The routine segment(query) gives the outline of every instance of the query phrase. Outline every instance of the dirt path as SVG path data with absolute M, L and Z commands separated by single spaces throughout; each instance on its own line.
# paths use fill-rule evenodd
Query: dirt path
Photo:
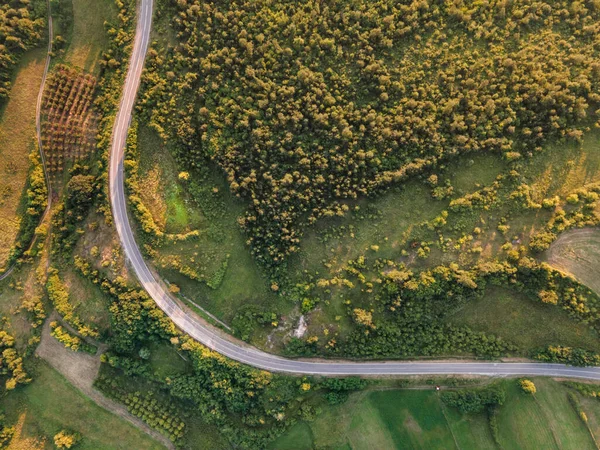
M 120 417 L 161 443 L 170 450 L 175 448 L 169 439 L 151 428 L 138 418 L 130 414 L 124 406 L 107 397 L 92 386 L 100 370 L 100 355 L 105 348 L 100 346 L 97 355 L 92 355 L 82 352 L 75 352 L 68 349 L 50 335 L 50 322 L 59 318 L 54 311 L 43 327 L 41 341 L 36 350 L 36 355 L 46 361 L 56 370 L 64 376 L 67 380 L 87 397 L 103 408 Z

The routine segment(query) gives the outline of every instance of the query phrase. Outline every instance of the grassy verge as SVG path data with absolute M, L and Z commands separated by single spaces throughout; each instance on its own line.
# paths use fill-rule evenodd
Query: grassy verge
M 6 412 L 9 423 L 16 422 L 18 415 L 26 413 L 26 417 L 22 437 L 45 437 L 48 442 L 52 442 L 53 436 L 64 428 L 82 433 L 83 439 L 77 448 L 84 449 L 125 449 L 132 448 L 159 449 L 163 447 L 143 433 L 116 416 L 99 407 L 81 394 L 53 369 L 41 361 L 36 368 L 35 381 L 29 385 L 12 393 L 2 399 L 0 403 Z

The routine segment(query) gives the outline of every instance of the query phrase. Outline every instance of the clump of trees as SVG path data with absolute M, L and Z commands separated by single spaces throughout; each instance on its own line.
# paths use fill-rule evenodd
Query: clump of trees
M 60 342 L 66 347 L 74 351 L 84 351 L 91 354 L 95 354 L 97 350 L 95 347 L 89 344 L 79 337 L 72 333 L 67 329 L 62 326 L 56 321 L 52 321 L 50 324 L 51 330 L 51 335 Z
M 370 383 L 367 380 L 356 377 L 351 377 L 349 378 L 330 378 L 326 379 L 320 383 L 320 386 L 328 390 L 325 395 L 327 402 L 332 405 L 344 403 L 351 392 L 362 389 Z
M 149 340 L 168 339 L 177 335 L 177 330 L 175 326 L 144 290 L 132 287 L 122 278 L 118 277 L 113 281 L 97 270 L 93 269 L 90 263 L 79 257 L 75 257 L 74 262 L 79 272 L 101 288 L 113 301 L 109 307 L 109 311 L 111 315 L 111 336 L 109 341 L 112 349 L 120 353 L 129 353 L 138 350 L 141 342 Z
M 44 14 L 45 8 L 44 2 L 25 0 L 9 0 L 0 5 L 0 106 L 4 103 L 10 94 L 13 71 L 21 56 L 25 51 L 37 45 L 41 39 L 45 24 Z M 37 8 L 37 4 L 42 4 L 42 8 Z
M 526 393 L 531 395 L 535 394 L 537 390 L 535 384 L 530 380 L 527 379 L 523 379 L 519 381 L 519 386 L 521 387 L 522 391 Z
M 534 354 L 534 357 L 542 361 L 562 363 L 577 366 L 596 366 L 600 365 L 600 355 L 594 352 L 585 349 L 562 346 L 550 346 L 545 349 L 539 351 Z
M 264 310 L 256 305 L 248 305 L 243 307 L 237 312 L 232 321 L 232 328 L 236 336 L 245 341 L 249 340 L 255 328 L 256 324 L 277 326 L 278 322 L 278 317 L 276 313 Z
M 580 139 L 600 101 L 600 69 L 596 39 L 600 25 L 600 11 L 595 2 L 546 1 L 485 3 L 364 1 L 326 3 L 315 1 L 288 3 L 277 2 L 177 0 L 166 3 L 179 41 L 172 47 L 150 49 L 141 103 L 149 123 L 166 139 L 177 142 L 179 159 L 192 170 L 213 160 L 228 179 L 231 191 L 248 201 L 248 211 L 240 222 L 258 259 L 273 269 L 299 248 L 304 228 L 322 218 L 347 215 L 349 200 L 376 193 L 413 175 L 435 167 L 438 162 L 471 152 L 495 152 L 510 161 L 525 157 L 550 139 Z M 527 190 L 516 191 L 514 200 L 532 208 Z M 494 199 L 482 197 L 462 200 L 484 204 Z
M 477 413 L 482 411 L 487 408 L 492 408 L 503 405 L 506 398 L 506 394 L 503 388 L 499 385 L 494 385 L 481 389 L 471 389 L 465 390 L 447 391 L 442 394 L 442 401 L 448 405 L 455 408 L 464 413 Z
M 26 210 L 21 223 L 17 241 L 11 250 L 8 261 L 7 267 L 11 265 L 22 256 L 26 254 L 26 252 L 38 234 L 43 235 L 42 231 L 37 228 L 47 206 L 48 198 L 48 189 L 42 165 L 40 161 L 39 155 L 36 148 L 29 156 L 31 164 L 28 180 L 28 185 L 26 201 Z M 34 257 L 37 249 L 32 247 L 28 253 Z
M 176 406 L 156 397 L 152 392 L 129 392 L 121 386 L 102 374 L 96 382 L 96 386 L 118 401 L 124 403 L 130 413 L 146 422 L 149 426 L 157 430 L 175 443 L 181 440 L 187 430 L 185 422 L 179 413 Z
M 15 340 L 13 336 L 9 334 L 4 330 L 0 330 L 0 348 L 1 352 L 0 365 L 0 375 L 3 375 L 7 377 L 5 381 L 5 388 L 7 391 L 15 389 L 20 384 L 26 384 L 31 381 L 23 365 L 23 358 L 20 356 L 15 348 Z
M 81 435 L 75 432 L 64 430 L 62 430 L 54 436 L 54 442 L 55 446 L 59 449 L 70 449 L 75 447 L 81 440 Z

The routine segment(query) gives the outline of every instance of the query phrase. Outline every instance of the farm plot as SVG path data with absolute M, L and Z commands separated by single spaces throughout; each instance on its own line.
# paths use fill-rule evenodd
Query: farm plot
M 85 159 L 92 153 L 95 147 L 95 138 L 97 131 L 97 115 L 93 105 L 93 100 L 96 83 L 95 77 L 89 74 L 85 74 L 77 70 L 61 65 L 56 68 L 48 82 L 44 95 L 42 109 L 43 116 L 42 131 L 42 140 L 49 171 L 54 175 L 62 173 L 69 163 L 75 163 Z

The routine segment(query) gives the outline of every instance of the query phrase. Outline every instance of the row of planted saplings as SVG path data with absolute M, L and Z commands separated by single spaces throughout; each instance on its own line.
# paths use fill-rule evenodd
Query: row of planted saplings
M 65 66 L 58 66 L 50 79 L 44 94 L 42 106 L 44 119 L 42 126 L 42 143 L 49 170 L 53 172 L 61 172 L 65 166 L 65 160 L 80 160 L 88 156 L 95 149 L 95 137 L 97 125 L 96 115 L 91 107 L 97 80 L 91 75 L 83 73 Z

